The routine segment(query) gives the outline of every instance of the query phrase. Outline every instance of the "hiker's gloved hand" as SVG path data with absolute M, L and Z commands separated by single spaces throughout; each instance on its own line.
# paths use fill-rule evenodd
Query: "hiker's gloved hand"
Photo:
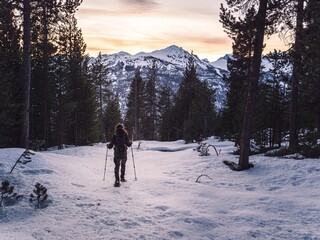
M 108 149 L 110 149 L 114 146 L 110 143 L 107 144 Z

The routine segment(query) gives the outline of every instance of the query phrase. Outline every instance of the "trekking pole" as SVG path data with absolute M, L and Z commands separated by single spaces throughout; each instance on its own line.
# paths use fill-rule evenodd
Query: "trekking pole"
M 106 168 L 107 164 L 108 148 L 107 146 L 106 155 L 105 161 L 104 174 L 103 181 L 105 181 Z
M 133 148 L 131 144 L 132 159 L 133 161 L 133 166 L 134 170 L 135 180 L 137 180 L 136 174 L 135 163 L 134 161 Z
M 134 128 L 133 129 L 132 139 L 131 146 L 132 158 L 133 162 L 133 166 L 134 170 L 135 180 L 137 180 L 136 173 L 135 165 L 133 151 L 133 146 L 132 148 L 133 142 Z

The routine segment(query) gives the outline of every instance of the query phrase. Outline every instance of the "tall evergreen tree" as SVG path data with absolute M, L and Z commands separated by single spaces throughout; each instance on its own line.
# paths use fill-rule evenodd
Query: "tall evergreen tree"
M 175 132 L 176 138 L 182 138 L 189 142 L 195 139 L 198 139 L 198 134 L 210 134 L 212 129 L 212 122 L 214 115 L 214 107 L 213 103 L 214 99 L 213 92 L 209 88 L 206 82 L 201 83 L 197 76 L 193 55 L 191 55 L 186 65 L 186 68 L 178 89 L 173 110 L 174 114 L 174 123 L 171 130 Z
M 289 74 L 284 70 L 289 67 L 289 57 L 287 52 L 275 51 L 268 54 L 266 58 L 272 65 L 269 73 L 265 74 L 264 78 L 259 85 L 259 91 L 257 99 L 257 115 L 255 121 L 255 137 L 256 143 L 264 147 L 266 146 L 273 147 L 277 144 L 277 146 L 281 146 L 283 132 L 288 131 L 288 108 L 289 104 L 288 97 L 288 88 Z
M 107 78 L 107 72 L 108 72 L 106 67 L 104 64 L 103 65 L 101 51 L 98 56 L 95 60 L 91 65 L 91 77 L 92 77 L 97 89 L 98 95 L 97 93 L 99 105 L 99 112 L 100 132 L 100 142 L 105 142 L 105 132 L 103 120 L 103 114 L 104 116 L 103 110 L 104 106 L 107 102 L 107 101 L 104 97 L 108 91 L 107 88 L 109 84 L 110 86 L 110 80 L 108 83 Z
M 133 129 L 134 140 L 142 139 L 144 136 L 142 135 L 142 131 L 143 127 L 142 124 L 144 109 L 145 95 L 144 97 L 145 89 L 145 83 L 142 78 L 140 74 L 140 69 L 136 69 L 135 74 L 135 75 L 130 86 L 130 90 L 127 101 L 127 111 L 125 119 L 125 124 L 129 129 Z
M 215 115 L 215 108 L 214 103 L 215 101 L 214 92 L 209 86 L 207 82 L 199 82 L 195 89 L 195 93 L 194 97 L 191 102 L 191 105 L 189 110 L 188 117 L 184 123 L 184 138 L 188 141 L 194 140 L 198 140 L 200 135 L 205 137 L 213 135 L 214 130 L 214 123 L 216 118 Z
M 157 69 L 156 64 L 154 61 L 147 75 L 147 78 L 145 86 L 145 104 L 143 125 L 144 139 L 149 140 L 155 140 L 158 131 L 157 126 L 158 121 L 157 116 L 157 98 L 156 83 Z
M 172 89 L 167 85 L 162 85 L 164 86 L 160 86 L 159 91 L 158 110 L 159 108 L 159 127 L 160 139 L 163 141 L 168 141 L 175 138 L 174 137 L 171 132 L 173 131 L 172 126 L 174 121 L 173 116 L 173 104 L 174 94 Z
M 289 149 L 294 152 L 298 150 L 299 145 L 298 134 L 298 107 L 299 87 L 299 83 L 301 79 L 302 69 L 302 53 L 303 41 L 302 37 L 303 31 L 303 18 L 304 0 L 297 0 L 297 8 L 296 13 L 297 11 L 296 23 L 295 38 L 293 58 L 293 70 L 291 82 L 291 88 L 292 88 L 291 92 L 290 115 Z
M 81 97 L 78 101 L 79 106 L 77 110 L 78 112 L 79 129 L 78 132 L 78 139 L 80 145 L 90 145 L 98 140 L 100 134 L 98 120 L 98 106 L 96 89 L 95 83 L 90 76 L 90 71 L 88 66 L 88 62 L 90 58 L 87 54 L 83 60 L 81 70 L 81 82 L 79 88 L 79 92 Z
M 117 124 L 122 122 L 120 107 L 119 101 L 119 97 L 116 95 L 111 97 L 109 102 L 108 103 L 105 111 L 104 120 L 104 124 L 106 132 L 106 137 L 107 141 L 111 141 L 110 137 L 111 138 L 115 130 L 115 127 Z
M 286 7 L 289 1 L 261 0 L 256 0 L 252 1 L 246 0 L 226 0 L 227 4 L 231 10 L 230 12 L 231 16 L 239 14 L 239 10 L 243 12 L 247 12 L 254 6 L 258 11 L 254 18 L 253 25 L 254 32 L 253 45 L 253 52 L 248 75 L 249 85 L 244 117 L 241 135 L 240 146 L 239 170 L 247 169 L 250 167 L 249 162 L 250 144 L 250 140 L 253 128 L 254 116 L 258 86 L 260 75 L 261 59 L 265 34 L 269 35 L 273 33 L 277 30 L 275 23 L 279 23 L 286 18 L 287 15 L 283 15 L 283 9 L 288 10 Z
M 196 92 L 195 90 L 199 82 L 196 73 L 196 67 L 194 63 L 193 54 L 192 54 L 188 61 L 181 81 L 176 95 L 174 111 L 175 115 L 175 120 L 173 128 L 176 132 L 176 137 L 177 139 L 185 137 L 185 131 L 183 131 L 188 129 L 184 125 L 187 120 L 188 120 L 190 108 Z M 185 139 L 189 141 L 193 139 Z
M 59 6 L 57 1 L 38 1 L 33 7 L 31 16 L 32 22 L 32 62 L 31 85 L 31 96 L 30 127 L 30 139 L 42 139 L 44 143 L 43 147 L 47 149 L 48 145 L 52 145 L 51 128 L 52 118 L 50 109 L 52 109 L 52 104 L 54 104 L 55 88 L 53 80 L 53 56 L 56 51 L 56 47 L 54 46 L 55 30 L 55 26 L 58 20 Z
M 9 1 L 4 0 L 0 0 L 0 90 L 1 88 L 0 95 L 0 147 L 8 147 L 17 146 L 19 142 L 20 116 L 19 110 L 21 98 L 20 95 L 21 84 L 19 80 L 21 77 L 21 51 L 19 42 L 21 38 L 21 33 L 18 28 L 14 14 L 15 9 L 13 4 Z
M 223 25 L 225 30 L 233 41 L 232 47 L 233 51 L 232 57 L 229 57 L 227 61 L 230 74 L 229 76 L 224 78 L 229 88 L 227 94 L 225 106 L 222 113 L 224 133 L 227 137 L 234 140 L 237 147 L 240 143 L 241 129 L 244 115 L 245 103 L 248 90 L 248 84 L 250 64 L 253 56 L 254 37 L 256 30 L 254 26 L 255 16 L 256 12 L 254 8 L 250 8 L 243 19 L 237 19 L 233 16 L 231 11 L 221 6 L 220 21 Z
M 79 145 L 87 144 L 88 141 L 87 136 L 88 134 L 84 132 L 84 126 L 87 120 L 83 112 L 83 108 L 88 106 L 83 105 L 82 95 L 87 91 L 91 92 L 91 88 L 86 84 L 89 84 L 88 79 L 89 78 L 85 53 L 86 45 L 83 40 L 82 31 L 77 26 L 77 22 L 73 14 L 67 13 L 65 16 L 60 28 L 60 37 L 61 47 L 59 47 L 59 54 L 63 56 L 59 59 L 67 66 L 61 67 L 60 65 L 57 71 L 63 71 L 63 82 L 59 82 L 60 86 L 65 90 L 63 98 L 61 98 L 64 102 L 59 103 L 61 109 L 66 113 L 63 117 L 63 122 L 59 125 L 65 127 L 66 136 L 65 141 L 72 144 Z M 85 103 L 93 107 L 90 101 Z M 61 112 L 56 114 L 61 116 Z M 90 84 L 94 84 L 91 80 Z
M 264 36 L 266 24 L 266 16 L 267 12 L 268 0 L 259 0 L 259 9 L 256 18 L 256 32 L 254 40 L 254 49 L 253 58 L 251 63 L 249 79 L 250 79 L 249 86 L 248 94 L 245 111 L 240 143 L 240 153 L 239 164 L 241 169 L 247 169 L 250 167 L 249 164 L 250 142 L 253 120 L 255 104 L 258 83 L 260 74 L 261 60 L 264 41 Z
M 31 70 L 31 16 L 30 18 L 31 12 L 31 7 L 30 0 L 23 0 L 23 69 L 22 100 L 22 130 L 21 134 L 20 147 L 26 148 L 28 147 L 29 133 L 29 126 L 30 122 L 29 121 L 30 99 L 30 92 Z
M 304 62 L 304 73 L 302 77 L 303 81 L 302 80 L 301 107 L 300 107 L 302 114 L 303 120 L 299 121 L 304 124 L 303 127 L 312 130 L 316 129 L 319 134 L 320 124 L 320 50 L 318 46 L 320 39 L 320 2 L 315 0 L 309 0 L 306 7 L 306 18 L 305 23 L 306 27 L 303 31 L 304 41 L 304 45 L 302 55 Z

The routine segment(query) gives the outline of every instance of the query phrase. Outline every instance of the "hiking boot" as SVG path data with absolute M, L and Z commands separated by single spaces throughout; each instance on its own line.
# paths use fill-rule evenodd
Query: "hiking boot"
M 116 180 L 114 184 L 115 187 L 120 187 L 120 183 L 119 180 Z
M 122 179 L 121 177 L 121 182 L 127 182 L 127 180 L 123 177 Z

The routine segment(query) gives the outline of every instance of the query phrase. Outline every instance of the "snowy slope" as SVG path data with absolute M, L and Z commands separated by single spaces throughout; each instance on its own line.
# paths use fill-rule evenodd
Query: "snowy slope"
M 129 151 L 127 167 L 127 181 L 119 188 L 113 188 L 113 151 L 109 150 L 107 163 L 106 180 L 103 179 L 106 148 L 100 144 L 89 147 L 78 147 L 46 152 L 37 152 L 31 163 L 16 168 L 12 174 L 8 174 L 17 157 L 22 153 L 23 149 L 0 149 L 0 180 L 8 179 L 23 198 L 14 205 L 0 208 L 0 240 L 63 239 L 153 239 L 186 239 L 190 240 L 199 239 L 235 239 L 239 240 L 256 239 L 320 239 L 320 186 L 320 169 L 318 159 L 307 159 L 299 161 L 290 159 L 269 158 L 262 156 L 250 157 L 255 167 L 247 171 L 233 172 L 221 162 L 225 160 L 237 160 L 231 153 L 233 149 L 233 142 L 219 142 L 212 137 L 209 142 L 214 144 L 221 152 L 220 156 L 216 156 L 213 151 L 211 156 L 200 157 L 197 152 L 192 150 L 197 144 L 185 144 L 181 141 L 169 142 L 143 141 L 137 151 L 138 142 L 134 142 L 134 155 L 137 177 L 137 181 L 134 180 L 133 162 Z M 36 210 L 29 204 L 28 197 L 37 181 L 48 188 L 48 207 Z M 202 174 L 207 175 L 200 178 L 200 184 L 194 181 Z
M 225 70 L 226 71 L 228 71 L 227 64 L 228 57 L 229 58 L 233 55 L 229 54 L 224 55 L 226 56 L 221 57 L 215 61 L 211 63 L 214 67 Z
M 215 61 L 210 63 L 213 66 L 218 69 L 228 72 L 227 64 L 227 60 L 230 58 L 232 58 L 232 54 L 226 54 L 225 56 L 221 57 Z M 264 56 L 261 63 L 262 71 L 265 74 L 270 74 L 270 71 L 273 71 L 274 68 L 271 62 Z M 289 74 L 290 72 L 291 74 L 292 69 L 290 65 L 289 65 L 285 67 L 284 66 L 283 71 Z M 225 73 L 224 71 L 223 73 Z

